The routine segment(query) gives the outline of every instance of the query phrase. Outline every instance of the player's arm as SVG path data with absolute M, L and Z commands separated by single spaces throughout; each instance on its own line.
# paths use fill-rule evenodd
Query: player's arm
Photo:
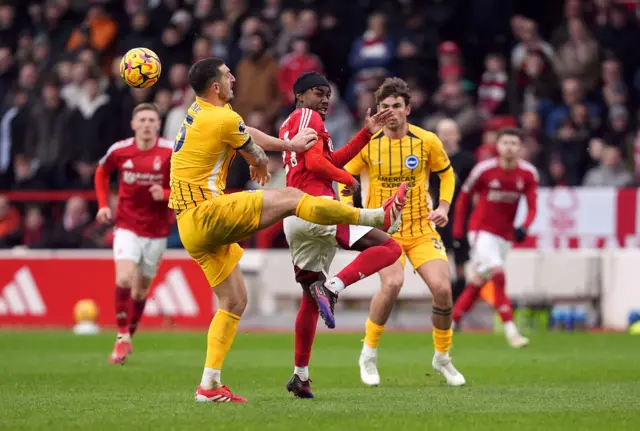
M 394 116 L 390 109 L 386 109 L 379 112 L 372 116 L 370 116 L 371 109 L 369 109 L 364 120 L 365 127 L 356 134 L 352 140 L 339 150 L 332 154 L 332 161 L 335 166 L 341 168 L 345 166 L 348 162 L 358 155 L 368 143 L 373 135 L 379 131 L 384 125 L 388 121 Z
M 116 168 L 115 156 L 113 154 L 113 147 L 108 150 L 108 151 L 104 157 L 98 161 L 98 165 L 94 174 L 94 184 L 98 205 L 98 212 L 95 218 L 101 223 L 109 223 L 113 221 L 113 217 L 110 210 L 108 201 L 109 195 L 109 189 L 110 175 Z
M 344 170 L 340 169 L 335 166 L 324 156 L 323 149 L 323 141 L 319 141 L 305 153 L 305 165 L 307 169 L 322 178 L 330 181 L 334 181 L 349 186 L 353 186 L 356 181 L 352 175 Z
M 532 171 L 532 178 L 526 183 L 526 187 L 524 193 L 527 203 L 527 216 L 523 224 L 519 227 L 515 229 L 514 238 L 517 242 L 521 242 L 526 238 L 528 231 L 536 216 L 537 212 L 537 201 L 538 175 L 537 171 Z
M 477 164 L 472 170 L 465 182 L 464 182 L 458 195 L 454 211 L 454 218 L 453 235 L 454 239 L 462 239 L 464 236 L 464 228 L 472 197 L 479 189 L 482 179 L 482 175 L 485 170 Z
M 437 226 L 442 227 L 448 223 L 448 216 L 455 188 L 455 174 L 453 170 L 448 156 L 439 138 L 434 134 L 430 134 L 428 138 L 430 152 L 428 160 L 432 172 L 438 175 L 440 179 L 439 202 L 438 207 L 434 211 L 430 213 L 428 218 L 433 221 Z
M 358 155 L 350 160 L 344 167 L 347 172 L 354 176 L 358 176 L 369 167 L 364 158 L 362 150 Z M 338 183 L 338 194 L 340 201 L 348 205 L 354 206 L 353 195 L 348 192 L 344 184 Z
M 256 144 L 266 151 L 283 151 L 304 152 L 315 145 L 317 138 L 317 133 L 313 130 L 309 128 L 306 128 L 297 133 L 291 140 L 283 140 L 269 135 L 255 128 L 246 126 L 247 130 Z
M 255 143 L 247 127 L 241 117 L 233 111 L 229 111 L 228 115 L 224 118 L 222 126 L 222 141 L 227 144 L 240 153 L 242 157 L 246 160 L 249 165 L 256 167 L 266 167 L 268 159 L 263 149 Z

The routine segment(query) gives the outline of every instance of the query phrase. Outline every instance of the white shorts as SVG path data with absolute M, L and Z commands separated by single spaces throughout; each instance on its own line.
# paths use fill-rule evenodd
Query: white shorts
M 293 263 L 295 267 L 297 281 L 301 282 L 300 271 L 323 272 L 327 275 L 332 261 L 338 248 L 349 249 L 360 239 L 374 228 L 365 226 L 339 225 L 326 226 L 314 224 L 294 216 L 284 218 L 284 232 L 291 251 Z
M 145 277 L 153 278 L 156 274 L 163 254 L 167 247 L 167 238 L 150 238 L 142 237 L 129 230 L 119 228 L 115 231 L 113 244 L 114 258 L 116 261 L 121 260 L 129 260 L 134 262 L 139 265 L 142 273 Z
M 470 255 L 473 271 L 482 275 L 487 275 L 488 271 L 494 268 L 503 267 L 506 260 L 507 254 L 511 247 L 511 243 L 505 239 L 497 235 L 484 231 L 474 231 L 468 233 L 468 238 L 471 249 Z

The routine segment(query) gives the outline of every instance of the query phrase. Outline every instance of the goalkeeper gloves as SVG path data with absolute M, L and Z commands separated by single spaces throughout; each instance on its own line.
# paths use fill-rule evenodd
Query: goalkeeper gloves
M 526 239 L 527 235 L 527 229 L 524 227 L 519 227 L 514 230 L 514 238 L 517 243 L 520 243 Z

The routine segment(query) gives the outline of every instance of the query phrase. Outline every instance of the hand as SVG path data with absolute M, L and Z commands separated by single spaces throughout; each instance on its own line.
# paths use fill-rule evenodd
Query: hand
M 364 121 L 364 126 L 370 133 L 374 134 L 380 130 L 387 122 L 393 118 L 393 112 L 388 108 L 377 113 L 371 117 L 371 109 L 368 109 Z
M 449 220 L 447 211 L 442 208 L 438 208 L 433 211 L 429 213 L 427 219 L 434 222 L 438 227 L 443 227 L 447 225 Z
M 286 150 L 299 153 L 305 152 L 316 144 L 318 137 L 316 131 L 310 128 L 304 128 L 296 134 L 297 135 L 288 141 L 284 141 Z
M 100 208 L 97 213 L 96 218 L 97 221 L 102 224 L 110 224 L 113 222 L 113 218 L 111 209 L 108 207 L 103 207 L 105 208 Z
M 162 186 L 158 184 L 154 184 L 148 189 L 154 201 L 160 201 L 164 200 L 164 190 Z
M 527 229 L 524 227 L 521 227 L 514 229 L 514 238 L 517 243 L 519 243 L 523 242 L 526 238 L 528 234 Z
M 261 187 L 269 183 L 271 179 L 271 175 L 268 171 L 267 166 L 260 166 L 256 167 L 254 166 L 250 166 L 250 179 L 260 185 Z
M 341 195 L 346 197 L 353 196 L 358 190 L 360 186 L 358 181 L 357 181 L 354 177 L 352 185 L 346 185 L 344 189 L 342 190 Z

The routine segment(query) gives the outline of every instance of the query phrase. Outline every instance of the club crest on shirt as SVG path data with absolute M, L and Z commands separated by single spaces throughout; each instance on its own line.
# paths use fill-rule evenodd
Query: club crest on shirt
M 419 164 L 419 160 L 417 156 L 413 155 L 410 155 L 406 157 L 404 162 L 406 167 L 411 170 L 417 168 Z
M 238 124 L 238 131 L 242 134 L 244 139 L 248 139 L 249 138 L 249 134 L 243 121 L 239 119 Z
M 160 157 L 158 156 L 157 156 L 154 158 L 153 169 L 157 171 L 161 169 L 162 162 Z

